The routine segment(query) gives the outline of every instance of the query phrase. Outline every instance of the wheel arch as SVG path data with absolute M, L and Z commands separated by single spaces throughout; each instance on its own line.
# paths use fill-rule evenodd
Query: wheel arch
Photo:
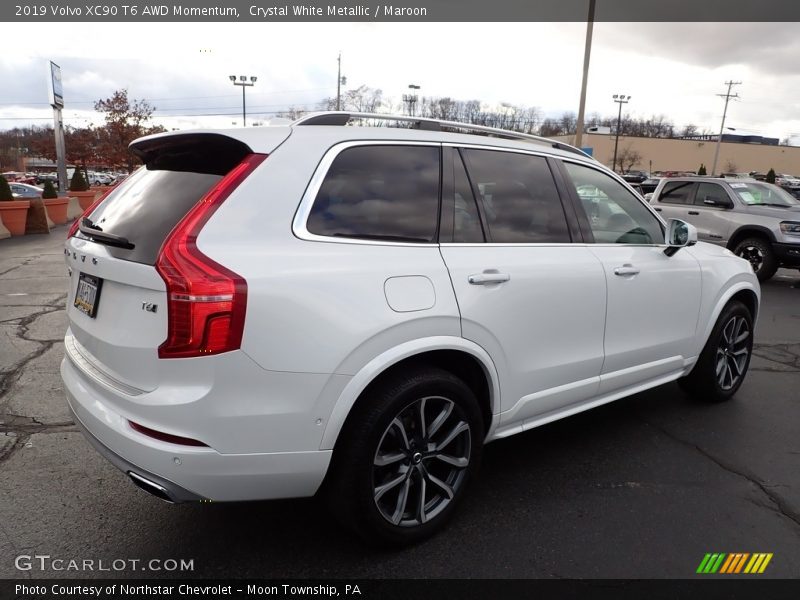
M 730 301 L 735 300 L 741 301 L 750 310 L 753 320 L 754 327 L 757 320 L 758 312 L 760 304 L 760 294 L 757 288 L 754 288 L 752 283 L 741 281 L 732 285 L 721 293 L 714 305 L 714 309 L 706 322 L 705 328 L 700 339 L 698 354 L 704 348 L 719 317 L 725 307 Z
M 774 234 L 771 230 L 766 227 L 757 225 L 744 225 L 735 230 L 730 237 L 726 246 L 728 249 L 733 251 L 738 244 L 743 240 L 749 237 L 756 237 L 765 238 L 768 242 L 772 243 L 776 241 Z
M 441 336 L 407 342 L 389 350 L 378 356 L 362 367 L 350 381 L 339 396 L 329 417 L 320 446 L 322 450 L 334 449 L 340 434 L 356 405 L 366 397 L 370 388 L 398 370 L 420 365 L 435 366 L 449 371 L 463 380 L 473 391 L 478 399 L 487 436 L 497 425 L 500 401 L 500 390 L 497 370 L 489 354 L 474 342 L 461 338 Z

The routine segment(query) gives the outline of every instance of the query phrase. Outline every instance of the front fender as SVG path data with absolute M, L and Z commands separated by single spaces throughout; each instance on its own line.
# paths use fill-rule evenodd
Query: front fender
M 698 334 L 695 341 L 696 355 L 700 355 L 721 313 L 731 298 L 741 291 L 746 290 L 755 294 L 757 310 L 755 315 L 753 315 L 754 329 L 758 314 L 758 307 L 760 307 L 760 288 L 755 277 L 744 274 L 729 282 L 729 285 L 720 290 L 712 302 L 708 304 L 712 307 L 708 317 L 702 322 L 704 326 L 698 328 Z
M 320 446 L 321 451 L 333 449 L 340 432 L 349 413 L 362 392 L 374 379 L 393 365 L 403 360 L 426 352 L 438 350 L 453 350 L 465 352 L 478 360 L 484 369 L 489 381 L 491 410 L 493 417 L 488 433 L 490 437 L 498 423 L 500 400 L 500 391 L 499 380 L 496 368 L 489 354 L 481 346 L 463 338 L 451 336 L 435 336 L 408 341 L 385 351 L 368 362 L 352 377 L 339 396 L 329 417 Z

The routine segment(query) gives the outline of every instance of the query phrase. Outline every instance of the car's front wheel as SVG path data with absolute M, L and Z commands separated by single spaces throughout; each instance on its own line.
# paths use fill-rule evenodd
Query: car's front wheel
M 724 401 L 733 396 L 742 384 L 747 372 L 752 352 L 753 340 L 753 317 L 747 307 L 739 301 L 732 301 L 727 305 L 718 319 L 706 344 L 690 374 L 678 382 L 682 388 L 691 395 L 700 400 L 714 402 Z
M 771 278 L 777 270 L 778 266 L 777 258 L 771 244 L 765 239 L 755 237 L 743 240 L 736 245 L 734 252 L 736 255 L 747 260 L 751 263 L 753 270 L 759 281 L 765 281 Z
M 448 371 L 435 368 L 422 368 L 406 374 L 397 373 L 366 393 L 347 422 L 340 436 L 326 483 L 328 500 L 339 519 L 368 541 L 381 544 L 399 545 L 417 542 L 437 532 L 451 516 L 480 460 L 484 432 L 482 418 L 475 396 L 466 384 Z

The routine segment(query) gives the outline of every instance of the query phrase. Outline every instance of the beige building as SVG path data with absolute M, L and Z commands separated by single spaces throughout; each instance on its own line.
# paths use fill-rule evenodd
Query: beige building
M 640 153 L 641 159 L 630 169 L 648 171 L 696 171 L 703 162 L 710 176 L 713 165 L 716 141 L 705 141 L 619 136 L 618 157 L 627 149 Z M 717 165 L 717 172 L 746 172 L 755 171 L 766 173 L 771 167 L 778 173 L 800 175 L 800 147 L 722 142 Z M 611 168 L 613 158 L 615 136 L 610 134 L 584 134 L 582 146 L 593 148 L 593 157 Z M 554 138 L 574 145 L 575 136 L 558 136 Z

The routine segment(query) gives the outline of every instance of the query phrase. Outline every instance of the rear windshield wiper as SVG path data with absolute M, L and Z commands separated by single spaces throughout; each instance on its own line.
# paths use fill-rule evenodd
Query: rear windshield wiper
M 102 228 L 92 222 L 88 217 L 83 217 L 78 228 L 82 234 L 93 240 L 106 245 L 118 247 L 126 249 L 132 249 L 136 246 L 125 237 L 109 233 L 103 232 Z

